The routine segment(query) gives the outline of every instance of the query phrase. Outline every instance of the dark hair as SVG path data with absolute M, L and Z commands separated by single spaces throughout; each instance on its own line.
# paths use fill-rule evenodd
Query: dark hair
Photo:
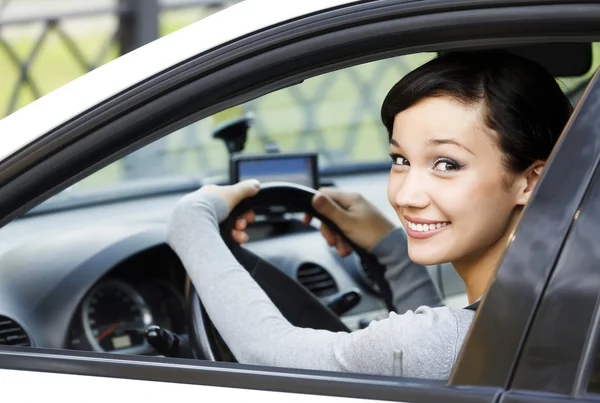
M 537 63 L 514 55 L 506 51 L 495 50 L 491 51 L 445 53 L 409 73 L 393 86 L 384 100 L 381 111 L 381 117 L 391 139 L 394 119 L 397 114 L 428 97 L 445 96 L 451 97 L 469 106 L 484 103 L 484 125 L 498 133 L 497 143 L 504 155 L 503 162 L 507 171 L 515 173 L 522 172 L 530 166 L 534 161 L 547 159 L 567 122 L 572 112 L 572 106 L 553 76 Z

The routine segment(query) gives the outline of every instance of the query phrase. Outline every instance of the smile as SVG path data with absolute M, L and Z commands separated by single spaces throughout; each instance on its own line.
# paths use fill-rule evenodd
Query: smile
M 408 221 L 407 220 L 407 224 L 410 229 L 414 231 L 421 232 L 426 232 L 433 231 L 437 229 L 441 228 L 449 224 L 448 222 L 440 222 L 436 223 L 424 224 L 419 223 L 419 224 Z
M 409 217 L 405 216 L 406 222 L 407 222 L 406 227 L 407 225 L 406 231 L 408 236 L 415 239 L 424 239 L 429 238 L 448 228 L 451 222 L 447 221 L 442 222 L 442 221 L 427 220 Z

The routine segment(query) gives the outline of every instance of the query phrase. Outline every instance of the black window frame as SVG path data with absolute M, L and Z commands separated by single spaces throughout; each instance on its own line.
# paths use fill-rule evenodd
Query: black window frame
M 539 1 L 464 1 L 397 1 L 360 3 L 282 24 L 208 52 L 152 78 L 94 108 L 48 134 L 0 164 L 0 224 L 5 224 L 51 195 L 115 160 L 193 121 L 308 77 L 354 64 L 412 52 L 439 50 L 461 46 L 576 40 L 592 41 L 600 36 L 600 5 L 582 1 L 576 9 L 551 0 L 541 5 Z M 372 377 L 312 371 L 299 371 L 213 363 L 165 360 L 63 351 L 53 352 L 43 349 L 0 348 L 0 368 L 5 368 L 195 383 L 269 390 L 306 392 L 308 384 L 312 394 L 419 401 L 495 401 L 511 376 L 521 339 L 515 340 L 508 354 L 503 354 L 499 373 L 487 378 L 469 378 L 469 343 L 485 341 L 485 312 L 493 312 L 497 291 L 482 304 L 452 379 L 447 386 L 439 382 L 394 380 L 388 377 Z M 504 289 L 506 267 L 519 265 L 518 248 L 512 246 L 490 291 Z M 535 312 L 538 289 L 527 298 L 529 312 Z M 534 201 L 523 219 L 543 213 Z M 528 325 L 526 311 L 520 335 L 524 335 Z M 543 182 L 550 184 L 555 180 L 553 174 L 546 174 Z M 444 44 L 434 40 L 441 32 L 446 34 Z M 566 233 L 556 235 L 555 242 L 561 243 Z M 542 277 L 549 273 L 539 269 L 537 274 Z M 510 26 L 520 21 L 528 24 Z M 355 55 L 362 48 L 361 57 Z M 290 58 L 296 61 L 292 68 Z

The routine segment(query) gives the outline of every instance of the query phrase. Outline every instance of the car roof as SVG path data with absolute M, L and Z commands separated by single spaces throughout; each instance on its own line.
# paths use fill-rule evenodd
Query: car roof
M 356 2 L 358 0 L 312 0 L 294 1 L 268 0 L 245 0 L 117 58 L 80 77 L 23 107 L 0 121 L 0 160 L 4 159 L 36 139 L 100 103 L 170 67 L 237 38 L 289 20 L 335 7 Z

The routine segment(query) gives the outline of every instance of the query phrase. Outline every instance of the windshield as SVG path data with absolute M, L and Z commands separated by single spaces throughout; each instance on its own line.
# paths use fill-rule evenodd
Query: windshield
M 78 197 L 106 189 L 122 189 L 114 192 L 115 197 L 134 188 L 166 186 L 192 180 L 198 183 L 223 181 L 228 178 L 229 155 L 224 142 L 213 137 L 215 130 L 226 122 L 246 116 L 253 116 L 244 152 L 265 152 L 267 147 L 275 145 L 282 151 L 311 151 L 319 153 L 319 171 L 331 169 L 359 172 L 367 165 L 381 164 L 383 170 L 388 162 L 388 139 L 380 118 L 380 106 L 389 89 L 404 75 L 434 57 L 436 53 L 420 53 L 377 61 L 339 70 L 309 79 L 297 85 L 273 92 L 257 99 L 214 115 L 183 128 L 108 166 L 76 184 L 54 198 Z M 576 98 L 578 86 L 589 79 L 591 73 L 584 76 L 559 80 L 566 92 L 573 91 Z

